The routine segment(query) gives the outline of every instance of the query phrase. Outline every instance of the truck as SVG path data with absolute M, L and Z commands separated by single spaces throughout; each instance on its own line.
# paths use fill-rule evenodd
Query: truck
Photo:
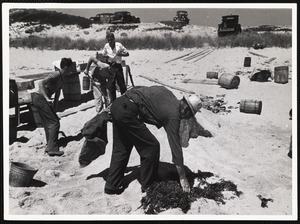
M 94 17 L 90 17 L 90 21 L 91 19 L 94 23 L 107 24 L 105 23 L 110 23 L 113 18 L 114 14 L 112 13 L 101 13 L 99 14 L 98 14 Z
M 186 25 L 188 25 L 190 20 L 188 17 L 188 12 L 186 11 L 181 10 L 176 12 L 176 15 L 173 19 L 173 21 L 178 22 L 182 22 Z
M 131 13 L 127 11 L 118 11 L 120 12 L 115 12 L 110 23 L 115 24 L 122 24 L 135 23 L 139 23 L 141 22 L 139 17 L 138 17 L 131 15 Z
M 239 23 L 239 15 L 224 15 L 226 16 L 222 16 L 222 23 L 220 24 L 218 24 L 218 35 L 219 37 L 229 35 L 236 35 L 242 32 L 241 27 L 241 26 Z

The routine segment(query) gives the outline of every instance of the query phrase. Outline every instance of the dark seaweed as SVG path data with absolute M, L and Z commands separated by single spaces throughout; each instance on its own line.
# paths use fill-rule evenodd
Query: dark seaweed
M 233 191 L 235 195 L 239 197 L 243 193 L 237 190 L 237 186 L 233 182 L 224 180 L 214 183 L 207 183 L 206 179 L 202 179 L 198 178 L 200 182 L 199 186 L 192 187 L 190 193 L 183 192 L 179 182 L 175 181 L 169 181 L 156 182 L 151 185 L 146 191 L 146 195 L 141 200 L 141 207 L 145 210 L 145 214 L 157 214 L 163 211 L 174 208 L 180 208 L 186 214 L 191 207 L 191 203 L 195 201 L 200 198 L 205 198 L 213 200 L 217 202 L 217 204 L 225 204 L 225 200 L 222 191 Z M 200 185 L 205 186 L 200 189 Z

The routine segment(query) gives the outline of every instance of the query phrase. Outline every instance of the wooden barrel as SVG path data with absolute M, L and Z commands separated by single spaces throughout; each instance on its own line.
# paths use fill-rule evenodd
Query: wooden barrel
M 262 101 L 254 100 L 242 100 L 240 103 L 240 112 L 247 113 L 256 114 L 260 115 L 262 110 Z
M 218 72 L 207 72 L 206 77 L 210 79 L 218 79 Z
M 218 84 L 222 87 L 228 89 L 233 89 L 238 87 L 240 82 L 240 78 L 238 76 L 227 73 L 225 73 L 221 75 L 218 80 Z
M 15 115 L 9 115 L 9 144 L 11 144 L 16 140 L 17 136 L 17 120 Z
M 63 93 L 65 101 L 77 101 L 81 100 L 81 87 L 80 83 L 79 74 L 78 72 L 71 74 L 68 76 L 63 76 L 63 80 L 64 84 L 62 88 Z
M 35 127 L 43 127 L 43 122 L 40 116 L 39 112 L 36 107 L 32 104 L 30 105 L 34 121 L 35 125 L 37 126 Z
M 275 83 L 279 83 L 283 84 L 288 83 L 289 69 L 289 67 L 287 66 L 278 66 L 280 67 L 275 67 L 274 70 L 274 81 Z
M 91 82 L 89 77 L 87 76 L 83 76 L 82 82 L 82 86 L 83 90 L 90 90 Z
M 251 67 L 251 57 L 245 57 L 244 60 L 244 67 Z

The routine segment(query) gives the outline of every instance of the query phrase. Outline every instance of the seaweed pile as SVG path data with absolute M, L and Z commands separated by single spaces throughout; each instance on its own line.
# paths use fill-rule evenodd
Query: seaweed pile
M 157 214 L 163 211 L 174 208 L 180 208 L 186 214 L 191 207 L 191 203 L 195 201 L 200 198 L 204 198 L 211 199 L 217 202 L 217 204 L 225 204 L 224 197 L 221 191 L 233 191 L 233 194 L 239 197 L 243 193 L 237 190 L 237 186 L 233 182 L 221 179 L 220 182 L 213 183 L 209 183 L 204 179 L 196 178 L 199 180 L 199 184 L 195 187 L 191 187 L 191 192 L 189 193 L 183 192 L 179 182 L 167 180 L 169 181 L 156 182 L 151 185 L 146 191 L 146 195 L 141 200 L 141 206 L 144 210 L 146 214 Z
M 215 97 L 209 96 L 201 96 L 200 98 L 202 102 L 202 108 L 212 111 L 214 113 L 225 113 L 227 114 L 231 112 L 230 108 L 231 109 L 235 109 L 239 108 L 237 107 L 230 106 L 226 108 L 226 106 L 224 106 L 228 103 L 225 101 L 224 100 L 225 94 L 223 95 L 216 95 L 216 99 L 213 98 Z

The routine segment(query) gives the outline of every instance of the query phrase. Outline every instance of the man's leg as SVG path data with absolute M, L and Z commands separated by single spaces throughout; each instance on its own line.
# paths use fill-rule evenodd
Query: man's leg
M 95 82 L 92 82 L 92 87 L 95 104 L 97 114 L 98 113 L 103 109 L 103 107 L 102 94 L 100 88 L 100 84 L 96 84 Z
M 116 91 L 114 81 L 115 77 L 115 73 L 114 69 L 109 68 L 104 68 L 99 71 L 99 76 L 96 78 L 99 80 L 102 93 L 104 95 L 105 99 L 109 100 L 109 104 L 113 102 L 116 98 Z M 109 96 L 107 96 L 107 91 L 108 93 Z
M 118 68 L 116 75 L 116 78 L 115 78 L 118 85 L 119 85 L 121 94 L 125 93 L 127 90 L 127 86 L 126 86 L 124 77 L 122 65 L 120 64 L 115 65 L 119 67 Z
M 40 115 L 44 126 L 46 135 L 48 135 L 46 152 L 50 155 L 52 151 L 53 152 L 57 152 L 59 151 L 58 142 L 58 136 L 60 125 L 59 120 L 53 108 L 50 107 L 50 106 L 43 96 L 39 94 L 35 94 L 33 98 L 33 103 L 36 107 L 39 112 Z M 54 154 L 57 155 L 61 155 L 64 153 L 62 152 Z
M 108 178 L 107 179 L 107 187 L 111 187 L 111 185 L 119 187 L 123 178 L 125 169 L 127 165 L 130 153 L 132 148 L 132 144 L 135 146 L 141 158 L 141 182 L 142 188 L 147 188 L 154 180 L 157 175 L 160 151 L 159 142 L 149 130 L 144 123 L 137 119 L 139 111 L 138 107 L 134 103 L 130 102 L 126 96 L 122 96 L 116 100 L 111 109 L 113 120 L 114 129 L 113 132 L 114 136 L 112 160 Z

